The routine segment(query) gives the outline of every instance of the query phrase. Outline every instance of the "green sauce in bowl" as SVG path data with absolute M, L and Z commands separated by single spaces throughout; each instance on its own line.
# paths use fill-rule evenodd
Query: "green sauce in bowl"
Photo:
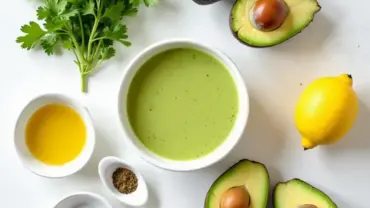
M 219 61 L 206 53 L 192 49 L 185 48 L 181 49 L 172 49 L 158 54 L 151 58 L 142 65 L 135 75 L 129 87 L 127 101 L 127 112 L 130 124 L 137 137 L 149 150 L 165 158 L 176 160 L 191 160 L 199 158 L 213 151 L 226 139 L 233 127 L 238 113 L 238 95 L 235 84 L 227 68 Z

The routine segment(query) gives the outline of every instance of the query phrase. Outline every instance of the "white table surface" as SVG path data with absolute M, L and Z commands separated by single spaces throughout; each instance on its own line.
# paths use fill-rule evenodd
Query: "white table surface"
M 0 208 L 49 208 L 64 195 L 77 191 L 90 191 L 106 196 L 115 207 L 126 207 L 117 203 L 102 186 L 97 174 L 97 163 L 103 156 L 112 155 L 125 159 L 136 166 L 143 173 L 150 187 L 150 200 L 146 207 L 151 208 L 201 208 L 208 188 L 221 173 L 234 163 L 243 158 L 251 159 L 264 163 L 268 168 L 271 179 L 271 188 L 279 181 L 286 180 L 297 177 L 307 181 L 329 194 L 341 208 L 370 208 L 368 198 L 370 183 L 370 126 L 370 52 L 369 1 L 362 0 L 352 1 L 341 1 L 321 0 L 322 9 L 309 27 L 296 37 L 281 45 L 265 49 L 255 49 L 244 46 L 234 39 L 229 30 L 228 17 L 232 4 L 227 1 L 204 7 L 196 5 L 190 0 L 161 0 L 157 8 L 140 10 L 138 17 L 127 20 L 132 47 L 128 48 L 121 47 L 116 57 L 107 64 L 89 80 L 90 92 L 85 95 L 80 93 L 80 78 L 71 54 L 67 53 L 61 57 L 48 57 L 41 51 L 24 51 L 15 42 L 16 37 L 21 35 L 20 26 L 28 21 L 36 19 L 36 4 L 32 1 L 15 0 L 7 2 L 0 13 L 1 28 L 0 49 L 1 64 L 0 89 Z M 186 173 L 177 173 L 158 169 L 140 159 L 135 151 L 128 148 L 122 135 L 117 116 L 117 92 L 124 69 L 130 59 L 140 51 L 154 42 L 172 38 L 188 38 L 217 47 L 233 59 L 241 71 L 249 90 L 251 101 L 251 113 L 245 135 L 235 150 L 226 158 L 214 166 L 198 171 Z M 92 159 L 84 169 L 73 176 L 61 179 L 45 179 L 32 174 L 21 165 L 13 147 L 13 128 L 15 120 L 22 106 L 32 97 L 47 92 L 58 92 L 77 97 L 89 107 L 98 132 L 97 147 Z M 297 99 L 304 87 L 312 80 L 320 76 L 337 75 L 343 72 L 352 74 L 354 78 L 354 87 L 361 101 L 360 112 L 356 125 L 344 140 L 330 147 L 323 147 L 304 152 L 300 145 L 300 138 L 293 124 L 293 110 Z

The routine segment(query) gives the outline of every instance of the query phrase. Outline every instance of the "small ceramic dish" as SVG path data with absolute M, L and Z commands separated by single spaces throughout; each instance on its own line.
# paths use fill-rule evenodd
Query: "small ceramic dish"
M 230 58 L 220 51 L 212 47 L 196 42 L 189 40 L 175 39 L 173 40 L 168 40 L 153 44 L 136 56 L 127 67 L 126 73 L 122 80 L 118 96 L 118 115 L 123 129 L 124 137 L 140 154 L 143 159 L 158 167 L 174 171 L 191 171 L 207 167 L 221 160 L 237 145 L 243 133 L 246 126 L 249 114 L 249 98 L 246 86 L 240 73 L 237 67 Z M 187 48 L 199 50 L 213 57 L 221 62 L 226 67 L 234 81 L 237 90 L 239 111 L 236 117 L 234 126 L 229 134 L 222 144 L 221 144 L 212 152 L 200 158 L 186 161 L 180 161 L 164 158 L 148 149 L 139 139 L 135 134 L 129 122 L 127 110 L 127 96 L 129 87 L 138 69 L 151 58 L 162 52 L 179 48 Z
M 112 207 L 108 202 L 108 201 L 99 195 L 98 195 L 94 193 L 86 192 L 80 192 L 72 194 L 71 194 L 62 198 L 53 208 L 112 208 Z
M 101 180 L 104 185 L 109 191 L 111 193 L 120 201 L 125 204 L 132 206 L 142 206 L 147 202 L 148 198 L 148 191 L 146 183 L 144 179 L 140 173 L 135 169 L 127 163 L 116 157 L 109 156 L 102 159 L 99 164 L 99 175 Z M 138 180 L 138 184 L 137 189 L 133 193 L 127 194 L 120 193 L 114 186 L 112 176 L 114 171 L 120 167 L 125 168 L 131 170 L 136 176 Z
M 14 143 L 16 151 L 23 165 L 32 172 L 40 176 L 55 178 L 65 177 L 79 171 L 89 160 L 93 152 L 95 144 L 95 133 L 91 118 L 86 107 L 85 107 L 76 101 L 63 95 L 57 94 L 44 94 L 33 99 L 24 107 L 19 116 L 15 126 L 14 139 Z M 28 121 L 33 114 L 40 108 L 49 104 L 63 104 L 73 108 L 81 117 L 85 123 L 87 135 L 85 146 L 79 155 L 72 161 L 60 166 L 53 166 L 42 163 L 32 155 L 27 146 L 25 141 L 25 132 Z

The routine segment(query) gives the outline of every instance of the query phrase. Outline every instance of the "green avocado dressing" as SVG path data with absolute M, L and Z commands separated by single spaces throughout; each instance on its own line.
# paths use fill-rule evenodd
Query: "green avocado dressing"
M 189 160 L 201 157 L 211 152 L 225 140 L 234 125 L 238 110 L 238 97 L 235 83 L 225 66 L 212 56 L 196 50 L 185 49 L 174 49 L 163 52 L 151 58 L 138 70 L 129 87 L 127 103 L 127 111 L 131 127 L 141 142 L 151 151 L 165 158 L 176 160 Z

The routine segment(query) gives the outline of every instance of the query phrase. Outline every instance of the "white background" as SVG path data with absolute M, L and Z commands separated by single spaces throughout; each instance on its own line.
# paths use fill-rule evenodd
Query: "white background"
M 112 155 L 125 159 L 136 166 L 144 175 L 150 188 L 150 200 L 146 207 L 151 208 L 201 208 L 208 188 L 219 175 L 234 163 L 243 158 L 251 159 L 264 163 L 268 168 L 271 178 L 271 190 L 278 181 L 286 180 L 296 177 L 303 179 L 324 191 L 334 199 L 340 208 L 370 208 L 368 198 L 370 183 L 370 93 L 370 25 L 369 0 L 344 1 L 320 0 L 322 9 L 315 18 L 314 22 L 300 34 L 284 44 L 266 49 L 257 49 L 246 47 L 234 39 L 229 30 L 228 18 L 232 3 L 225 1 L 210 6 L 197 6 L 190 0 L 161 0 L 157 8 L 148 9 L 142 8 L 138 16 L 127 20 L 132 47 L 128 48 L 121 47 L 117 55 L 89 80 L 90 91 L 87 95 L 80 94 L 80 78 L 71 54 L 66 53 L 61 57 L 52 56 L 48 57 L 41 51 L 24 51 L 15 42 L 16 37 L 21 35 L 20 25 L 36 19 L 36 3 L 31 1 L 13 0 L 6 3 L 0 13 L 1 28 L 0 49 L 0 181 L 0 208 L 49 208 L 64 195 L 82 190 L 95 192 L 104 196 L 116 207 L 125 207 L 116 202 L 103 187 L 97 176 L 97 163 L 103 156 Z M 117 96 L 119 84 L 128 61 L 140 51 L 154 42 L 172 38 L 189 38 L 218 48 L 232 58 L 239 68 L 247 84 L 251 100 L 251 113 L 245 135 L 235 150 L 221 162 L 204 170 L 186 173 L 175 173 L 156 168 L 140 159 L 134 151 L 128 148 L 122 135 L 117 116 Z M 22 106 L 31 98 L 44 92 L 58 92 L 77 97 L 90 108 L 98 133 L 97 149 L 88 165 L 79 173 L 63 179 L 47 179 L 36 176 L 25 169 L 18 160 L 13 145 L 13 128 L 15 120 Z M 352 73 L 354 80 L 354 87 L 361 101 L 359 117 L 355 126 L 344 140 L 330 147 L 323 147 L 304 152 L 300 145 L 300 138 L 293 124 L 293 110 L 298 97 L 306 85 L 315 78 L 328 75 L 337 75 L 341 73 Z

